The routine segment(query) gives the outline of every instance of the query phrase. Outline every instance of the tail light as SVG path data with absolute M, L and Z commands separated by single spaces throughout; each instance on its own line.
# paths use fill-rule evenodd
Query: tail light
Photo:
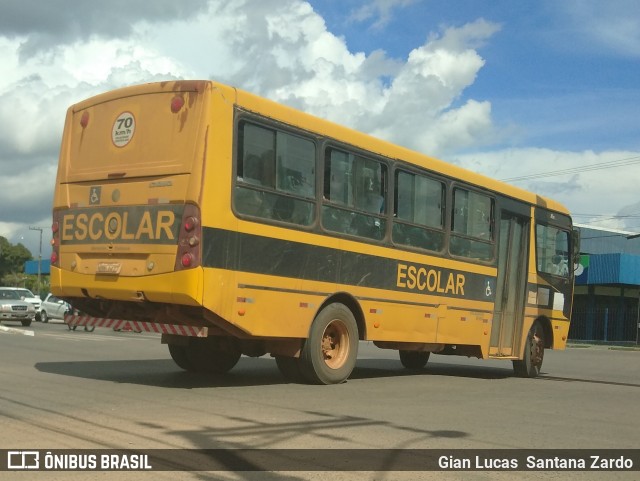
M 59 212 L 55 211 L 53 213 L 53 220 L 51 228 L 52 230 L 52 239 L 51 241 L 52 251 L 50 259 L 51 266 L 59 267 L 60 263 L 60 257 L 59 250 L 60 246 L 59 217 Z
M 175 265 L 175 270 L 181 270 L 188 269 L 200 266 L 201 262 L 201 246 L 200 248 L 201 233 L 200 210 L 196 205 L 190 204 L 186 204 L 183 214 L 181 224 L 178 240 L 178 248 Z

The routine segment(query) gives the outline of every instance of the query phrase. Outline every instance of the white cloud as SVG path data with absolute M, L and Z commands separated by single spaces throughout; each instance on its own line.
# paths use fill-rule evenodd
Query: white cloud
M 473 83 L 485 60 L 470 46 L 484 41 L 500 29 L 497 25 L 481 20 L 460 28 L 447 28 L 439 38 L 434 36 L 423 46 L 412 51 L 407 61 L 393 81 L 387 93 L 387 101 L 376 121 L 376 126 L 371 129 L 374 134 L 433 155 L 442 155 L 450 151 L 462 149 L 485 141 L 492 131 L 491 110 L 489 103 L 471 100 L 459 107 L 453 107 L 465 89 Z
M 350 19 L 357 22 L 365 22 L 371 20 L 373 20 L 372 28 L 377 29 L 382 28 L 390 22 L 393 15 L 393 9 L 405 7 L 416 2 L 416 0 L 373 0 L 366 3 L 353 11 L 350 15 Z
M 566 0 L 562 2 L 553 2 L 564 14 L 567 23 L 562 27 L 573 29 L 585 40 L 584 47 L 590 51 L 613 53 L 617 55 L 640 58 L 640 4 L 635 0 L 611 0 L 604 2 L 597 0 Z
M 640 226 L 637 218 L 618 218 L 616 214 L 630 214 L 638 204 L 638 192 L 637 181 L 640 177 L 640 162 L 632 162 L 620 167 L 611 167 L 606 165 L 620 160 L 640 157 L 640 152 L 612 151 L 600 152 L 586 151 L 580 152 L 558 151 L 540 148 L 520 148 L 471 154 L 459 155 L 452 159 L 458 164 L 496 179 L 507 179 L 535 174 L 553 173 L 560 170 L 571 169 L 571 174 L 536 178 L 529 180 L 512 182 L 517 186 L 556 200 L 568 207 L 576 217 L 575 221 L 581 223 L 593 223 L 600 227 L 640 230 Z M 640 214 L 640 208 L 633 213 Z M 612 214 L 603 218 L 602 214 Z
M 492 38 L 501 26 L 481 19 L 431 35 L 423 45 L 417 45 L 406 59 L 389 58 L 381 49 L 368 54 L 350 51 L 344 39 L 330 33 L 323 19 L 303 0 L 211 0 L 205 7 L 188 14 L 167 15 L 158 9 L 154 18 L 130 15 L 118 38 L 108 38 L 104 23 L 93 17 L 100 27 L 95 35 L 84 29 L 73 37 L 62 26 L 77 24 L 69 15 L 56 18 L 60 25 L 48 32 L 59 41 L 46 45 L 25 25 L 7 37 L 0 36 L 0 61 L 4 68 L 0 83 L 0 123 L 10 127 L 0 130 L 0 164 L 4 169 L 0 185 L 0 205 L 11 205 L 0 214 L 0 235 L 14 234 L 47 218 L 52 196 L 60 137 L 67 106 L 97 93 L 130 84 L 173 78 L 213 78 L 432 155 L 450 158 L 495 177 L 511 177 L 528 166 L 556 169 L 559 161 L 578 166 L 585 162 L 599 162 L 619 154 L 614 152 L 594 154 L 525 149 L 452 157 L 456 154 L 491 145 L 501 132 L 492 121 L 490 102 L 465 96 L 485 64 L 477 49 Z M 597 173 L 579 174 L 569 186 L 554 181 L 532 186 L 572 204 L 597 213 L 607 209 L 596 197 L 607 198 L 607 188 L 618 187 L 598 184 Z M 395 8 L 410 4 L 410 0 L 391 0 L 372 3 L 377 10 L 367 16 L 384 21 Z M 626 192 L 637 192 L 628 177 L 621 180 Z M 630 205 L 638 200 L 621 194 L 619 205 Z M 90 9 L 83 9 L 83 15 L 91 15 Z

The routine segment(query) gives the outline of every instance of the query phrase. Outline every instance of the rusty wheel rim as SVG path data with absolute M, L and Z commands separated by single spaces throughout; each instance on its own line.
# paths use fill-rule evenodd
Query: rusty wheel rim
M 322 338 L 322 343 L 321 348 L 324 361 L 327 366 L 332 369 L 340 369 L 348 358 L 350 349 L 349 342 L 349 335 L 347 327 L 341 320 L 335 319 L 328 324 L 323 333 Z
M 544 351 L 544 340 L 539 336 L 537 330 L 532 337 L 531 344 L 531 361 L 533 366 L 541 366 L 543 361 Z

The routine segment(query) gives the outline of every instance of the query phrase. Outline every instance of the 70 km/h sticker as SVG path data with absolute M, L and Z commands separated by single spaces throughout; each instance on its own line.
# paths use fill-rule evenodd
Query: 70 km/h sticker
M 112 141 L 116 147 L 125 147 L 131 140 L 135 131 L 135 118 L 131 112 L 122 112 L 116 119 L 113 125 L 112 132 Z

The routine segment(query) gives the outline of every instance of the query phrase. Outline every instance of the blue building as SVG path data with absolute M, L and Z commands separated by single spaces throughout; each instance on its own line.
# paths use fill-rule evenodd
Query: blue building
M 581 261 L 576 274 L 576 284 L 573 308 L 572 323 L 569 335 L 571 340 L 637 344 L 640 326 L 640 236 L 635 233 L 582 226 L 578 226 L 581 232 Z

